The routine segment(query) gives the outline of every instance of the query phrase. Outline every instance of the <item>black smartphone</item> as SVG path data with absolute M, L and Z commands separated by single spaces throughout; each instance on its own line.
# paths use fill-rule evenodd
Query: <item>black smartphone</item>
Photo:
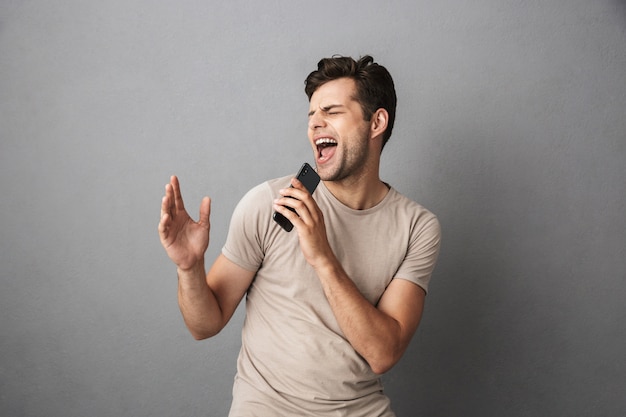
M 305 162 L 300 169 L 296 177 L 300 181 L 301 181 L 310 194 L 313 194 L 318 184 L 319 184 L 320 178 L 316 171 L 307 163 Z M 273 218 L 285 231 L 290 232 L 293 228 L 293 224 L 284 216 L 278 212 L 274 212 Z M 288 207 L 287 208 L 292 211 L 295 212 L 294 208 Z

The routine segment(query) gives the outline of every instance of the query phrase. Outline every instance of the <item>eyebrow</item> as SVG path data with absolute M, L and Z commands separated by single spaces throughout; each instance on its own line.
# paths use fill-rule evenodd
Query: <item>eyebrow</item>
M 318 108 L 324 112 L 328 112 L 336 108 L 343 107 L 345 106 L 341 104 L 333 104 L 326 106 Z M 316 110 L 310 110 L 308 114 L 309 117 L 313 115 L 314 114 Z

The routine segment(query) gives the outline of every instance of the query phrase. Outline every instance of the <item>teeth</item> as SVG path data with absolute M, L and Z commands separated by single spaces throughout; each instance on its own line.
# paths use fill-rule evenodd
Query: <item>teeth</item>
M 324 144 L 337 144 L 337 141 L 333 139 L 329 138 L 321 138 L 317 140 L 316 140 L 315 144 L 319 146 L 319 145 Z

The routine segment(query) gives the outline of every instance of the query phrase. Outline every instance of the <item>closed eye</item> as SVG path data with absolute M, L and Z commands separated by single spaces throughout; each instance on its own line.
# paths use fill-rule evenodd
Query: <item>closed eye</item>
M 336 115 L 344 113 L 344 112 L 338 109 L 344 106 L 340 104 L 331 104 L 333 105 L 324 106 L 319 108 L 322 113 L 329 115 Z M 315 114 L 315 110 L 311 110 L 308 114 L 309 119 L 310 118 Z

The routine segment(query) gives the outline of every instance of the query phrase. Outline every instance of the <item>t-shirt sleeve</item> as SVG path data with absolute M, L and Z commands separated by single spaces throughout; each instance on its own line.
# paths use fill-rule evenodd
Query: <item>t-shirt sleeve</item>
M 439 253 L 440 248 L 441 232 L 440 224 L 436 216 L 429 212 L 427 212 L 424 218 L 417 222 L 411 235 L 406 257 L 397 272 L 394 278 L 396 278 L 408 280 L 420 286 L 427 292 L 430 281 Z
M 272 198 L 271 191 L 268 185 L 264 183 L 255 187 L 245 194 L 236 207 L 231 218 L 227 239 L 222 249 L 222 253 L 231 261 L 249 271 L 257 271 L 263 262 L 264 254 L 263 240 L 272 217 Z

